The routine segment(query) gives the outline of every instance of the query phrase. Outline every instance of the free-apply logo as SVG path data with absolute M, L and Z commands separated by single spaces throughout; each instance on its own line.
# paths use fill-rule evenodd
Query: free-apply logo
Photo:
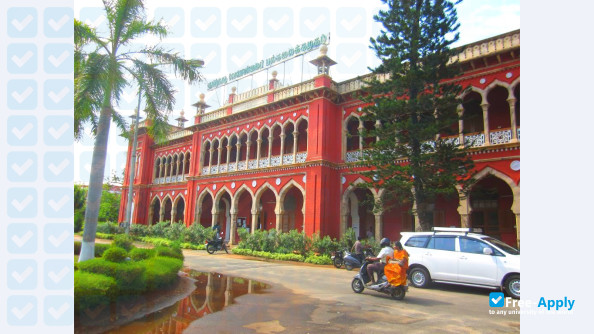
M 492 307 L 503 307 L 505 303 L 505 298 L 503 293 L 501 292 L 493 292 L 489 294 L 489 306 Z

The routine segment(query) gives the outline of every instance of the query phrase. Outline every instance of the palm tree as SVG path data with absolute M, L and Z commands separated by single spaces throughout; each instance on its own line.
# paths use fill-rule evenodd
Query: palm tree
M 85 126 L 90 125 L 95 138 L 85 215 L 85 223 L 82 246 L 79 261 L 84 261 L 94 257 L 94 245 L 106 158 L 110 122 L 113 121 L 123 133 L 127 133 L 126 123 L 122 115 L 113 109 L 117 105 L 124 88 L 130 84 L 125 76 L 130 75 L 138 87 L 146 104 L 145 111 L 150 124 L 148 131 L 150 135 L 161 138 L 167 129 L 167 114 L 172 111 L 176 92 L 167 78 L 165 70 L 172 70 L 177 75 L 191 83 L 201 80 L 199 70 L 203 64 L 201 60 L 183 59 L 177 54 L 158 46 L 147 46 L 137 51 L 125 50 L 136 38 L 147 34 L 156 36 L 160 39 L 167 35 L 167 29 L 161 22 L 147 21 L 143 0 L 103 0 L 109 30 L 106 36 L 99 36 L 96 30 L 77 20 L 74 21 L 75 40 L 74 85 L 75 89 L 74 100 L 75 138 L 80 140 Z

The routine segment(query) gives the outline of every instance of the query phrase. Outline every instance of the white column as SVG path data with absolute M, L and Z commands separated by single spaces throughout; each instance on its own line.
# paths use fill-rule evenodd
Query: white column
M 489 120 L 488 115 L 489 115 L 488 111 L 489 105 L 488 103 L 483 103 L 485 104 L 481 104 L 481 106 L 483 110 L 484 132 L 485 138 L 485 146 L 490 145 L 489 130 Z
M 511 138 L 511 142 L 517 142 L 517 136 L 516 113 L 516 99 L 514 98 L 510 98 L 506 101 L 508 101 L 510 108 L 510 122 L 512 135 Z

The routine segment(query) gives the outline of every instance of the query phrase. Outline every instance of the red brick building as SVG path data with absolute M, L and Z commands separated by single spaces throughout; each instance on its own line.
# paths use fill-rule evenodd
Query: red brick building
M 378 238 L 384 236 L 398 240 L 400 231 L 412 231 L 417 224 L 410 205 L 396 205 L 376 215 L 361 203 L 366 191 L 370 191 L 375 198 L 381 198 L 382 192 L 357 189 L 353 185 L 362 181 L 351 165 L 373 138 L 358 138 L 359 128 L 375 126 L 360 121 L 362 102 L 355 98 L 363 81 L 357 78 L 335 83 L 327 73 L 327 63 L 316 63 L 321 74 L 310 80 L 283 88 L 273 76 L 268 85 L 241 93 L 233 91 L 224 107 L 210 111 L 202 98 L 197 102 L 193 125 L 183 127 L 183 114 L 178 127 L 173 127 L 165 143 L 157 145 L 148 137 L 142 123 L 139 130 L 132 223 L 150 224 L 160 221 L 183 221 L 186 225 L 195 224 L 210 226 L 218 221 L 233 244 L 237 241 L 237 226 L 261 229 L 296 230 L 338 237 L 349 227 L 355 228 L 364 237 L 369 230 Z M 482 227 L 485 233 L 513 245 L 520 245 L 520 32 L 517 30 L 461 47 L 457 59 L 463 65 L 464 75 L 457 82 L 472 89 L 464 96 L 460 111 L 471 118 L 458 124 L 459 135 L 451 138 L 459 143 L 472 143 L 472 156 L 475 163 L 477 180 L 468 198 L 439 198 L 433 208 L 434 226 L 459 226 Z M 128 188 L 124 187 L 119 221 L 123 221 Z M 126 185 L 130 177 L 126 169 Z M 131 159 L 130 145 L 127 164 Z

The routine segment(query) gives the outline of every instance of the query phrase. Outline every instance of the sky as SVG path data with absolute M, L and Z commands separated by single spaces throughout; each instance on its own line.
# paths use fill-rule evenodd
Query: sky
M 181 53 L 185 57 L 202 59 L 206 62 L 202 73 L 207 80 L 212 80 L 266 58 L 275 53 L 325 34 L 331 34 L 328 55 L 339 63 L 331 69 L 332 79 L 338 82 L 368 73 L 367 67 L 373 67 L 379 63 L 369 48 L 369 37 L 378 35 L 380 26 L 372 17 L 382 5 L 380 1 L 362 1 L 356 0 L 326 1 L 322 7 L 320 1 L 305 0 L 298 2 L 263 0 L 247 6 L 245 1 L 217 1 L 149 0 L 145 2 L 148 19 L 162 19 L 170 28 L 171 34 L 161 41 L 162 45 Z M 460 39 L 455 46 L 460 46 L 520 28 L 520 0 L 467 0 L 457 6 Z M 308 61 L 318 56 L 318 50 L 305 54 L 304 60 L 298 58 L 234 83 L 239 93 L 264 85 L 274 69 L 279 73 L 277 77 L 286 86 L 311 78 L 316 74 Z M 178 91 L 174 108 L 169 118 L 172 125 L 183 109 L 187 119 L 191 119 L 196 110 L 191 105 L 197 101 L 200 93 L 205 93 L 207 102 L 213 111 L 227 99 L 230 87 L 207 91 L 206 82 L 191 86 L 172 76 L 171 80 Z M 105 175 L 121 175 L 125 165 L 128 141 L 119 136 L 119 130 L 112 124 L 110 132 L 108 156 Z M 87 133 L 80 142 L 75 143 L 75 183 L 88 183 L 94 139 Z M 106 20 L 101 8 L 101 0 L 80 0 L 75 2 L 74 16 L 101 31 L 106 28 Z M 124 115 L 132 115 L 137 102 L 136 87 L 130 86 L 124 92 L 117 109 Z M 133 48 L 142 44 L 155 44 L 156 39 L 142 38 Z

